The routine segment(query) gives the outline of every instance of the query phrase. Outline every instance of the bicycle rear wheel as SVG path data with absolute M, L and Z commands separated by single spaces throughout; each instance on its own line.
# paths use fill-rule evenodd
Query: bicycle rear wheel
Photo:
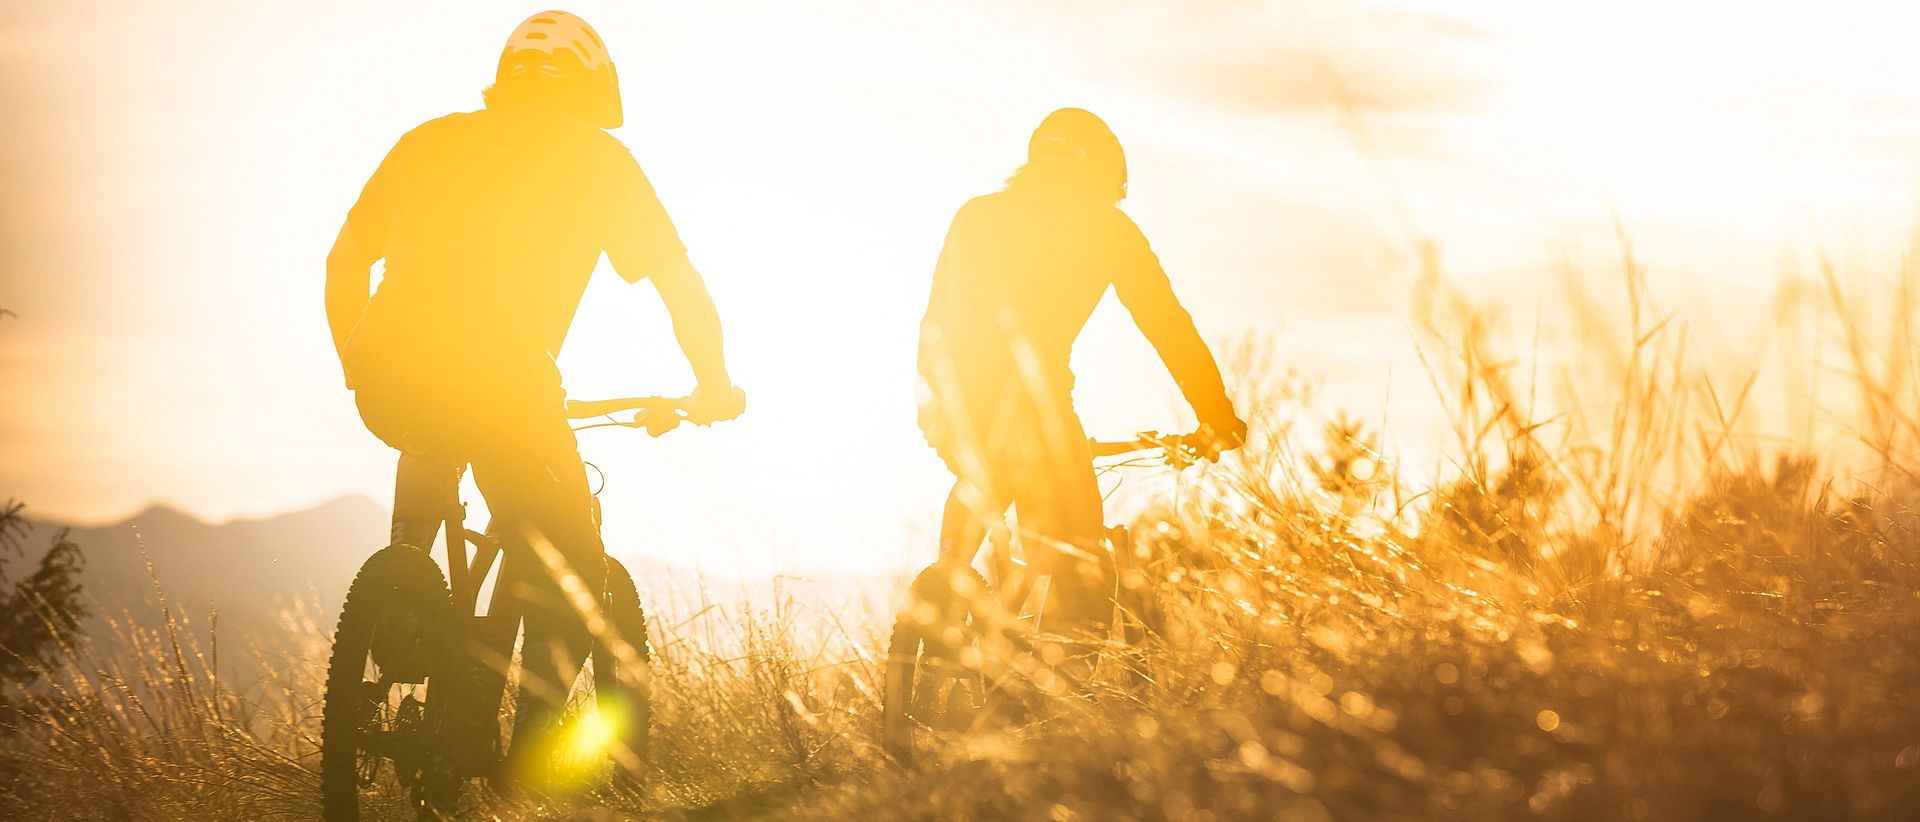
M 970 729 L 985 701 L 985 684 L 978 665 L 979 627 L 974 605 L 990 595 L 986 582 L 972 566 L 936 563 L 920 573 L 910 587 L 909 604 L 895 620 L 889 643 L 883 691 L 882 744 L 897 761 L 911 761 L 915 736 L 922 731 L 948 732 Z M 975 659 L 968 660 L 966 650 L 973 649 Z
M 639 777 L 650 752 L 651 697 L 651 651 L 646 616 L 638 597 L 635 582 L 622 563 L 608 556 L 603 603 L 610 633 L 595 640 L 592 655 L 597 710 L 614 720 L 620 747 L 613 752 L 617 773 L 628 778 Z
M 434 767 L 425 721 L 427 684 L 438 666 L 436 657 L 452 625 L 450 593 L 439 566 L 424 549 L 398 544 L 380 550 L 364 563 L 351 586 L 335 631 L 322 710 L 321 771 L 323 817 L 331 822 L 353 822 L 360 817 L 361 790 L 379 785 L 383 760 L 417 814 L 426 819 L 452 807 L 460 782 L 443 768 Z

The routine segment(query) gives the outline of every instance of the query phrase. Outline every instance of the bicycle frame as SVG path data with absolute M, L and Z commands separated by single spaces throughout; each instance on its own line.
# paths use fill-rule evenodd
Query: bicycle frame
M 435 640 L 430 655 L 434 685 L 426 691 L 426 746 L 446 754 L 442 763 L 462 778 L 486 774 L 499 754 L 499 711 L 507 693 L 507 670 L 513 661 L 513 647 L 524 614 L 514 594 L 521 564 L 505 560 L 505 547 L 496 536 L 467 529 L 467 505 L 461 501 L 461 478 L 467 474 L 467 461 L 403 452 L 394 476 L 394 513 L 392 542 L 429 550 L 444 538 L 446 579 L 454 609 L 450 633 Z M 568 402 L 568 418 L 599 417 L 633 409 L 639 411 L 632 423 L 602 423 L 643 428 L 656 437 L 685 421 L 683 399 L 632 398 Z M 486 613 L 479 613 L 480 591 L 498 567 Z
M 1011 679 L 1030 678 L 1033 668 L 1015 658 L 1044 651 L 1036 641 L 1047 634 L 1042 622 L 1051 584 L 1048 573 L 1035 573 L 1014 558 L 1013 533 L 1004 510 L 983 519 L 984 530 L 977 539 L 969 534 L 942 546 L 938 560 L 914 578 L 911 588 L 913 604 L 897 617 L 889 640 L 883 697 L 882 741 L 893 755 L 910 758 L 914 725 L 935 722 L 953 707 L 951 687 L 975 689 L 962 711 L 984 706 L 989 695 Z M 1107 628 L 1109 641 L 1118 629 L 1118 647 L 1133 648 L 1160 629 L 1160 614 L 1146 589 L 1141 560 L 1126 525 L 1105 527 L 1097 554 L 1111 580 L 1110 596 L 1116 618 Z M 1195 435 L 1166 437 L 1150 433 L 1122 441 L 1089 440 L 1089 453 L 1097 459 L 1122 456 L 1139 450 L 1162 449 L 1169 465 L 1185 467 L 1205 454 Z M 1093 668 L 1076 675 L 1062 668 L 1058 656 L 1045 666 L 1070 688 L 1078 677 L 1095 673 Z M 983 543 L 992 546 L 988 582 L 972 572 Z M 976 642 L 992 637 L 970 661 L 958 646 L 970 633 Z M 1151 679 L 1141 662 L 1120 661 L 1136 684 Z M 1076 624 L 1055 636 L 1086 651 L 1088 636 L 1072 637 Z M 987 596 L 977 598 L 963 586 L 985 585 Z M 1076 653 L 1098 667 L 1105 655 Z M 931 616 L 920 608 L 923 602 L 935 607 Z M 956 605 L 955 595 L 969 598 Z M 996 647 L 1013 654 L 985 650 Z M 943 539 L 949 521 L 942 522 Z
M 1007 511 L 1002 511 L 998 521 L 990 523 L 981 544 L 958 549 L 958 554 L 939 557 L 942 562 L 963 560 L 970 565 L 984 549 L 987 553 L 988 573 L 999 607 L 1008 614 L 1018 614 L 1027 603 L 1042 575 L 1030 574 L 1026 563 L 1015 555 L 1015 530 L 1007 522 Z M 1149 430 L 1126 440 L 1088 439 L 1089 454 L 1096 459 L 1109 458 L 1158 449 L 1164 453 L 1167 464 L 1180 467 L 1190 464 L 1197 458 L 1193 435 L 1164 435 Z M 1109 570 L 1116 578 L 1135 562 L 1134 556 L 1121 557 L 1121 553 L 1131 554 L 1132 546 L 1128 529 L 1123 526 L 1107 526 L 1103 532 Z
M 460 499 L 460 485 L 468 465 L 463 461 L 416 454 L 403 454 L 397 466 L 391 541 L 430 550 L 437 537 L 444 537 L 446 570 L 454 617 L 452 630 L 431 653 L 436 683 L 428 689 L 424 719 L 430 745 L 450 755 L 450 764 L 460 777 L 484 775 L 499 752 L 501 737 L 497 721 L 505 694 L 507 674 L 523 613 L 516 596 L 518 563 L 504 561 L 504 545 L 497 536 L 465 528 L 466 506 Z M 684 400 L 652 397 L 568 403 L 568 415 L 577 419 L 637 409 L 635 420 L 612 425 L 642 428 L 657 437 L 684 421 Z M 478 613 L 480 591 L 497 564 L 499 568 L 485 615 Z
M 466 507 L 459 499 L 459 487 L 467 465 L 429 456 L 406 455 L 401 458 L 396 475 L 393 541 L 430 550 L 437 537 L 444 537 L 446 567 L 454 617 L 451 632 L 433 650 L 435 686 L 428 689 L 424 721 L 432 747 L 459 756 L 450 764 L 460 777 L 484 774 L 501 741 L 496 718 L 504 698 L 507 671 L 522 614 L 512 595 L 518 573 L 511 563 L 502 562 L 504 548 L 498 538 L 465 528 Z M 500 566 L 486 614 L 477 613 L 481 588 L 496 564 Z
M 359 568 L 342 607 L 326 669 L 326 686 L 321 706 L 320 809 L 328 819 L 359 819 L 362 793 L 389 760 L 395 777 L 422 818 L 453 812 L 466 779 L 502 775 L 505 754 L 501 712 L 516 643 L 527 609 L 520 600 L 528 577 L 547 574 L 533 550 L 506 550 L 504 536 L 520 545 L 519 533 L 532 523 L 496 519 L 485 534 L 468 529 L 460 489 L 470 461 L 458 451 L 437 450 L 431 453 L 403 452 L 396 466 L 390 540 Z M 613 708 L 610 743 L 632 740 L 637 748 L 607 750 L 612 760 L 634 773 L 645 755 L 651 711 L 645 668 L 649 659 L 645 615 L 629 572 L 611 557 L 603 557 L 612 584 L 599 591 L 599 604 L 579 603 L 608 618 L 612 630 L 594 638 L 627 637 L 627 641 L 591 643 L 579 665 L 593 664 L 596 703 Z M 643 428 L 658 436 L 688 420 L 685 399 L 639 398 L 568 405 L 575 418 L 638 409 L 634 418 L 581 427 L 620 426 Z M 589 496 L 591 523 L 561 522 L 572 530 L 601 527 L 598 499 Z M 482 613 L 479 602 L 490 577 L 494 580 L 491 600 Z M 432 556 L 435 542 L 445 545 L 445 561 Z M 545 757 L 543 745 L 533 744 L 528 756 Z

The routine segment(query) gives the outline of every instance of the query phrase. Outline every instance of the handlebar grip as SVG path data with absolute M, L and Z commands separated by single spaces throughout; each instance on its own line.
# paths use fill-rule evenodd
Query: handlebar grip
M 1157 432 L 1149 431 L 1141 433 L 1131 440 L 1119 441 L 1104 441 L 1090 438 L 1088 445 L 1092 454 L 1095 458 L 1119 456 L 1139 451 L 1158 449 L 1164 450 L 1168 463 L 1178 466 L 1189 464 L 1199 457 L 1212 458 L 1205 448 L 1209 440 L 1197 432 L 1179 435 L 1164 435 Z

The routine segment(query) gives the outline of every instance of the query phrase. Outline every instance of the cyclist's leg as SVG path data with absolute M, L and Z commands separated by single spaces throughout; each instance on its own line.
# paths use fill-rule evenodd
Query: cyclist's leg
M 514 564 L 520 590 L 513 592 L 524 608 L 525 620 L 521 683 L 511 759 L 529 753 L 557 718 L 592 641 L 582 611 L 596 607 L 604 579 L 604 551 L 592 511 L 593 501 L 576 443 L 558 402 L 549 414 L 522 420 L 514 431 L 503 434 L 474 457 L 474 474 L 508 548 L 506 561 Z
M 401 451 L 397 466 L 390 543 L 411 545 L 426 550 L 431 550 L 445 521 L 460 514 L 458 482 L 461 465 L 449 457 L 421 452 Z
M 368 369 L 360 375 L 354 398 L 367 429 L 399 452 L 396 474 L 393 514 L 389 542 L 431 550 L 443 523 L 459 514 L 458 473 L 464 465 L 458 433 L 446 430 L 450 415 L 444 411 L 445 396 L 437 390 L 434 382 L 416 374 L 396 374 L 390 369 Z
M 1004 527 L 1011 500 L 1004 489 L 1005 483 L 996 478 L 1001 448 L 997 437 L 990 435 L 984 439 L 961 439 L 947 443 L 937 451 L 955 478 L 944 505 L 941 523 L 938 566 L 946 566 L 955 585 L 979 578 L 969 567 L 994 529 Z M 1011 557 L 995 556 L 990 562 L 988 577 L 994 587 L 1013 582 Z M 1001 605 L 986 589 L 975 593 L 974 607 Z
M 1017 470 L 1005 472 L 1030 565 L 1036 573 L 1051 575 L 1045 621 L 1060 630 L 1100 630 L 1110 618 L 1112 581 L 1102 542 L 1104 531 L 1102 502 L 1083 428 L 1077 416 L 1068 409 L 1049 422 L 1043 445 L 1024 449 L 1025 458 Z
M 987 512 L 991 505 L 988 501 L 989 495 L 965 479 L 957 479 L 947 497 L 943 510 L 940 533 L 939 558 L 944 561 L 958 562 L 964 564 L 970 562 L 987 536 L 989 521 Z
M 951 437 L 936 445 L 936 451 L 955 479 L 944 504 L 940 530 L 939 558 L 943 561 L 971 562 L 988 533 L 991 523 L 1004 520 L 1008 501 L 994 480 L 995 442 L 991 434 L 986 437 Z

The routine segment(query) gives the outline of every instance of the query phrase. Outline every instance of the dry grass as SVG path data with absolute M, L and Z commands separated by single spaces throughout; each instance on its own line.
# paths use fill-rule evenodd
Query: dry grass
M 1031 698 L 1028 719 L 932 749 L 913 769 L 894 766 L 876 750 L 879 640 L 859 629 L 800 632 L 820 615 L 708 612 L 656 625 L 656 746 L 653 778 L 635 792 L 604 792 L 549 807 L 491 804 L 506 817 L 1227 819 L 1530 818 L 1594 819 L 1913 818 L 1920 815 L 1920 538 L 1919 489 L 1902 454 L 1920 453 L 1906 285 L 1888 332 L 1872 334 L 1830 276 L 1826 305 L 1860 397 L 1853 419 L 1865 461 L 1843 482 L 1837 467 L 1749 437 L 1740 423 L 1754 377 L 1717 384 L 1689 363 L 1682 325 L 1651 310 L 1639 269 L 1626 254 L 1627 317 L 1590 316 L 1585 378 L 1548 392 L 1495 350 L 1490 320 L 1430 276 L 1420 308 L 1423 354 L 1459 432 L 1452 469 L 1429 487 L 1412 487 L 1374 432 L 1344 419 L 1313 439 L 1282 411 L 1295 399 L 1284 384 L 1253 379 L 1243 400 L 1264 413 L 1254 445 L 1220 465 L 1190 470 L 1141 522 L 1157 563 L 1147 579 L 1168 617 L 1145 651 L 1151 683 L 1096 682 L 1090 698 Z M 315 813 L 318 671 L 325 640 L 312 624 L 289 623 L 300 643 L 270 681 L 239 691 L 220 681 L 199 628 L 177 614 L 163 626 L 120 625 L 51 669 L 0 747 L 0 796 L 15 817 L 244 818 Z

